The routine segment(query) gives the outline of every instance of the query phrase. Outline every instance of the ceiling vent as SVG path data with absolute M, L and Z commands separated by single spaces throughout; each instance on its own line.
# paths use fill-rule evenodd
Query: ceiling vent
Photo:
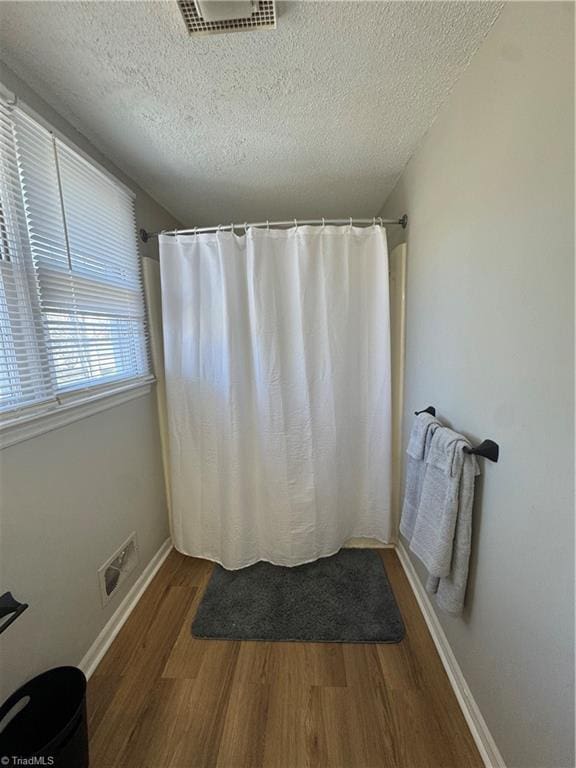
M 178 0 L 178 4 L 190 35 L 205 34 L 213 34 L 262 28 L 276 29 L 276 16 L 274 0 Z

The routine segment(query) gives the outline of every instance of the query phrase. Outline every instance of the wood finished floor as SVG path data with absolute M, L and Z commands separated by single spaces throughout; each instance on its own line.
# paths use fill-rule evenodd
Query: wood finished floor
M 213 566 L 210 562 L 186 557 L 172 551 L 89 681 L 88 696 L 91 768 L 329 768 L 481 768 L 482 763 L 395 551 L 382 549 L 381 553 L 406 626 L 406 638 L 397 645 L 367 645 L 212 641 L 192 638 L 190 626 Z

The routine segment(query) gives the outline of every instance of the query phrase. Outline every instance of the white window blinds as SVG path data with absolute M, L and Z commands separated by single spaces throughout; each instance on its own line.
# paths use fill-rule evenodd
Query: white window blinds
M 0 358 L 0 409 L 5 410 L 40 402 L 53 398 L 50 386 L 49 364 L 43 340 L 42 323 L 38 302 L 38 292 L 31 257 L 25 211 L 22 200 L 22 183 L 16 155 L 13 126 L 10 109 L 6 103 L 0 101 L 0 183 L 1 249 L 0 272 L 0 338 L 2 346 L 2 354 Z
M 146 377 L 149 371 L 140 263 L 137 250 L 133 196 L 21 110 L 0 103 L 0 277 L 0 335 L 4 352 L 0 369 L 0 411 L 46 402 L 57 402 L 65 394 L 91 387 Z

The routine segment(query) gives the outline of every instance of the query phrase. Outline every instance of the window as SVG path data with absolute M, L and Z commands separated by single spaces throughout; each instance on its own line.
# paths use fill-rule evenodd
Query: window
M 0 360 L 0 414 L 13 418 L 22 410 L 54 408 L 73 395 L 100 388 L 148 378 L 149 368 L 140 263 L 137 248 L 133 195 L 16 106 L 0 99 L 0 342 L 3 350 Z

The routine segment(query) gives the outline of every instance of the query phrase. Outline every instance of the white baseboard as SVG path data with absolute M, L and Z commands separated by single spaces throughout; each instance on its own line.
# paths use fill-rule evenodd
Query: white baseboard
M 106 624 L 78 666 L 88 678 L 92 675 L 106 652 L 133 610 L 146 589 L 172 549 L 172 543 L 169 537 L 161 546 L 122 600 L 118 607 Z
M 416 572 L 403 544 L 399 543 L 396 548 L 399 558 L 425 620 L 461 709 L 486 768 L 506 768 L 504 761 L 492 736 L 468 685 L 431 603 L 430 599 Z

